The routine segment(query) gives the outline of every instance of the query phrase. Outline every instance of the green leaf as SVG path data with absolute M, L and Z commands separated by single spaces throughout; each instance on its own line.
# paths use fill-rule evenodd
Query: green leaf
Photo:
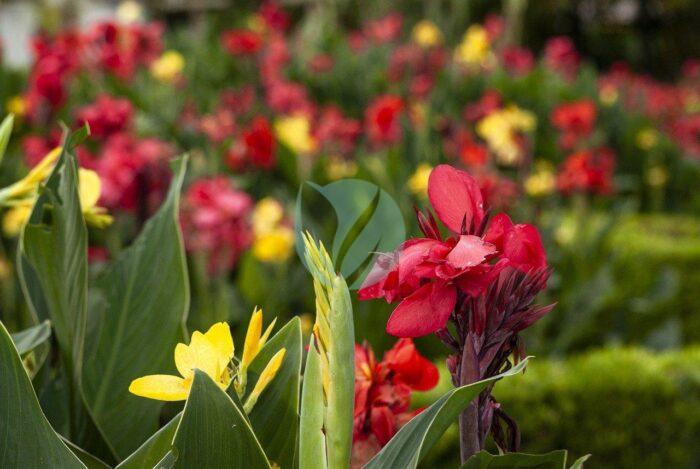
M 72 451 L 75 456 L 79 458 L 82 463 L 89 469 L 111 469 L 111 467 L 103 461 L 84 450 L 71 442 L 65 438 L 61 437 L 62 440 L 67 447 Z
M 0 163 L 2 162 L 5 152 L 9 142 L 13 127 L 14 117 L 11 113 L 5 117 L 0 125 Z
M 592 456 L 589 454 L 581 457 L 576 460 L 572 465 L 570 469 L 581 469 L 584 467 L 584 463 Z
M 168 196 L 158 211 L 147 223 L 134 243 L 127 249 L 100 275 L 92 292 L 88 339 L 82 384 L 86 402 L 95 421 L 118 458 L 125 458 L 158 429 L 158 419 L 162 406 L 160 402 L 131 395 L 127 390 L 131 381 L 145 375 L 163 373 L 173 369 L 173 349 L 181 337 L 189 305 L 189 293 L 184 250 L 178 222 L 178 201 L 186 166 L 186 157 L 174 162 L 174 175 Z
M 147 440 L 133 453 L 121 463 L 117 467 L 117 469 L 139 469 L 156 466 L 170 451 L 172 447 L 174 437 L 181 418 L 181 414 L 177 414 L 170 422 L 160 429 Z
M 310 338 L 304 375 L 302 393 L 299 441 L 299 469 L 324 469 L 328 466 L 325 451 L 326 446 L 324 428 L 324 395 L 321 372 L 320 355 L 316 347 L 313 333 Z
M 404 425 L 382 450 L 364 467 L 369 469 L 389 467 L 416 468 L 419 462 L 442 435 L 449 426 L 455 421 L 462 410 L 485 388 L 490 384 L 504 377 L 516 374 L 523 370 L 527 364 L 527 359 L 507 371 L 497 376 L 468 385 L 450 390 L 441 397 L 432 405 Z
M 12 339 L 16 346 L 20 355 L 23 359 L 24 365 L 29 375 L 32 380 L 42 366 L 48 355 L 50 346 L 46 342 L 51 334 L 51 323 L 47 320 L 42 323 L 11 335 Z
M 35 316 L 41 319 L 50 319 L 66 366 L 75 384 L 79 383 L 84 346 L 87 305 L 87 232 L 80 205 L 77 186 L 77 164 L 74 157 L 67 152 L 72 147 L 73 135 L 67 138 L 62 152 L 53 171 L 33 208 L 29 220 L 20 237 L 19 246 L 21 259 L 19 274 L 27 302 Z
M 502 468 L 506 469 L 515 468 L 559 469 L 566 469 L 567 450 L 558 450 L 543 454 L 510 453 L 499 455 L 493 455 L 485 451 L 479 452 L 467 460 L 461 469 L 495 469 Z
M 248 416 L 256 435 L 260 441 L 269 460 L 281 467 L 293 468 L 296 454 L 299 419 L 298 408 L 302 353 L 301 322 L 297 316 L 291 320 L 265 344 L 248 368 L 248 389 L 252 390 L 260 374 L 273 356 L 282 348 L 286 349 L 284 360 L 274 379 L 263 392 Z
M 30 352 L 43 343 L 51 336 L 51 326 L 48 320 L 37 325 L 11 335 L 13 341 L 20 355 L 22 356 Z
M 0 321 L 0 393 L 0 468 L 43 468 L 47 467 L 78 468 L 85 467 L 63 442 L 51 427 L 41 409 L 29 379 L 24 369 L 19 355 L 5 326 Z
M 337 228 L 333 239 L 331 253 L 335 267 L 349 282 L 352 289 L 359 288 L 366 274 L 372 267 L 372 258 L 374 252 L 394 250 L 405 238 L 405 224 L 399 207 L 389 194 L 374 184 L 367 181 L 356 179 L 344 179 L 322 186 L 308 181 L 308 184 L 326 198 L 336 212 Z M 297 250 L 302 258 L 303 246 L 300 234 L 303 230 L 301 207 L 302 199 L 302 190 L 300 189 L 297 199 L 295 219 L 295 230 L 297 234 Z
M 177 458 L 174 467 L 183 468 L 250 468 L 269 468 L 270 465 L 251 427 L 246 418 L 231 400 L 229 396 L 214 383 L 209 376 L 199 370 L 195 370 L 195 375 L 191 390 L 174 441 L 174 445 Z

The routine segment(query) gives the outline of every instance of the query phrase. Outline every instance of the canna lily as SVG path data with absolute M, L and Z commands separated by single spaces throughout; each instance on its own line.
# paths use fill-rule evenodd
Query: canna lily
M 481 192 L 475 180 L 469 174 L 446 165 L 439 165 L 431 172 L 428 183 L 428 197 L 438 217 L 454 234 L 443 240 L 435 219 L 419 214 L 419 223 L 425 237 L 406 240 L 393 254 L 381 254 L 358 293 L 361 300 L 384 297 L 388 303 L 400 300 L 387 325 L 387 333 L 401 337 L 417 337 L 429 334 L 444 328 L 460 296 L 476 297 L 482 294 L 504 269 L 511 268 L 526 272 L 547 266 L 544 251 L 537 229 L 530 225 L 513 223 L 506 214 L 498 214 L 488 223 Z
M 101 180 L 96 172 L 83 168 L 79 168 L 79 194 L 81 209 L 87 223 L 98 228 L 102 228 L 112 224 L 113 218 L 107 212 L 106 208 L 97 206 L 101 193 Z
M 311 132 L 311 125 L 310 121 L 306 116 L 300 115 L 281 117 L 274 124 L 275 133 L 278 139 L 297 154 L 309 154 L 314 152 L 317 148 L 317 142 Z
M 44 156 L 40 162 L 30 170 L 28 174 L 18 181 L 0 191 L 0 202 L 6 204 L 12 202 L 16 202 L 32 198 L 36 195 L 40 184 L 49 176 L 62 151 L 62 147 L 57 147 Z
M 238 393 L 242 395 L 247 383 L 247 369 L 258 354 L 267 341 L 274 327 L 276 321 L 276 317 L 262 334 L 263 310 L 256 308 L 251 317 L 245 339 L 243 354 L 241 361 L 235 386 Z
M 164 401 L 178 401 L 187 399 L 194 377 L 194 369 L 199 369 L 204 372 L 223 390 L 227 389 L 231 380 L 229 365 L 234 355 L 234 346 L 229 327 L 225 322 L 215 323 L 204 335 L 198 331 L 194 331 L 189 345 L 178 343 L 173 354 L 176 367 L 181 377 L 169 375 L 151 375 L 139 378 L 133 381 L 129 387 L 130 392 L 138 396 Z

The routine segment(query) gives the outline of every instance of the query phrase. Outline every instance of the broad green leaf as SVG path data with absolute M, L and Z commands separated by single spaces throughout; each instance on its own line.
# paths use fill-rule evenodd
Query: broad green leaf
M 181 414 L 177 414 L 170 422 L 160 429 L 147 440 L 133 453 L 117 466 L 117 469 L 140 469 L 150 467 L 155 467 L 170 451 L 172 447 L 174 437 L 181 418 Z
M 49 344 L 45 343 L 51 334 L 51 323 L 47 320 L 42 323 L 11 335 L 12 339 L 15 344 L 29 375 L 32 380 L 43 364 L 49 352 Z
M 380 452 L 363 467 L 372 468 L 398 467 L 405 468 L 416 468 L 420 461 L 451 424 L 455 422 L 461 411 L 485 388 L 490 384 L 504 377 L 516 374 L 523 370 L 527 362 L 527 358 L 506 372 L 491 378 L 476 383 L 453 389 L 446 393 L 433 404 L 403 426 L 399 431 Z
M 83 355 L 87 305 L 87 232 L 80 205 L 77 186 L 77 164 L 74 157 L 67 151 L 73 146 L 73 140 L 82 136 L 73 134 L 64 141 L 63 150 L 43 191 L 36 201 L 29 220 L 20 237 L 19 247 L 21 259 L 19 272 L 27 302 L 36 316 L 42 320 L 50 319 L 66 366 L 74 382 L 79 383 Z
M 0 321 L 0 468 L 43 468 L 47 467 L 78 468 L 85 467 L 63 442 L 51 427 L 42 411 L 29 379 L 24 369 L 19 355 L 5 327 Z
M 89 469 L 111 469 L 111 467 L 103 461 L 84 450 L 63 437 L 60 437 L 64 443 L 85 466 Z
M 51 336 L 51 326 L 48 320 L 37 325 L 11 335 L 13 341 L 20 355 L 23 355 L 33 350 L 38 346 L 46 341 Z
M 11 113 L 5 117 L 0 125 L 0 163 L 2 162 L 7 146 L 9 142 L 13 127 L 14 117 Z
M 301 322 L 296 316 L 291 320 L 265 344 L 251 364 L 248 370 L 248 389 L 252 390 L 260 374 L 271 358 L 282 348 L 286 349 L 284 360 L 276 376 L 264 391 L 248 416 L 254 430 L 269 460 L 281 467 L 293 468 L 296 454 L 299 419 L 298 408 L 302 353 Z
M 209 376 L 199 370 L 195 370 L 195 375 L 192 386 L 174 441 L 174 452 L 177 456 L 174 468 L 229 468 L 233 469 L 262 468 L 269 468 L 270 465 L 247 419 L 236 406 L 228 395 L 215 384 Z
M 566 469 L 567 454 L 567 450 L 558 450 L 543 454 L 510 453 L 499 455 L 493 455 L 485 451 L 481 451 L 470 458 L 462 465 L 462 469 L 498 469 L 525 468 L 548 469 Z
M 372 267 L 372 258 L 374 252 L 394 250 L 405 238 L 405 227 L 402 214 L 398 206 L 388 193 L 370 182 L 357 179 L 344 179 L 322 186 L 311 182 L 307 184 L 326 198 L 336 213 L 337 225 L 332 244 L 331 255 L 335 266 L 342 276 L 349 280 L 351 289 L 359 288 L 366 274 Z M 297 199 L 295 219 L 297 238 L 297 251 L 303 259 L 303 244 L 299 234 L 303 231 L 302 214 L 302 190 L 300 189 Z
M 320 355 L 316 347 L 314 336 L 311 334 L 304 373 L 302 392 L 299 440 L 299 469 L 324 469 L 328 466 L 325 451 L 326 446 L 324 430 L 324 395 L 320 363 Z
M 82 383 L 86 402 L 95 421 L 118 458 L 127 457 L 158 429 L 158 417 L 163 404 L 129 394 L 128 387 L 132 380 L 142 376 L 167 372 L 173 369 L 173 350 L 181 337 L 189 303 L 189 293 L 184 250 L 178 223 L 178 200 L 185 172 L 186 158 L 174 162 L 174 176 L 168 196 L 159 210 L 146 224 L 135 242 L 118 257 L 100 276 L 91 292 L 91 306 L 86 354 Z

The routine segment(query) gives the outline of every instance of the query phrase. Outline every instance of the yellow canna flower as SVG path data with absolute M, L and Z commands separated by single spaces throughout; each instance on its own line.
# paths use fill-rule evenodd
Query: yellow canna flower
M 529 195 L 535 197 L 540 197 L 548 195 L 554 191 L 556 183 L 556 178 L 551 164 L 545 161 L 540 161 L 535 164 L 535 171 L 525 180 L 524 185 L 525 192 Z
M 125 0 L 119 4 L 116 10 L 116 16 L 120 22 L 125 23 L 133 23 L 138 21 L 143 18 L 143 8 L 140 3 L 134 0 Z
M 244 411 L 249 414 L 261 394 L 275 377 L 283 361 L 286 352 L 286 348 L 281 348 L 270 360 L 262 371 L 256 384 L 246 400 L 244 407 Z
M 511 165 L 518 163 L 521 157 L 521 151 L 516 138 L 518 133 L 533 131 L 536 125 L 536 117 L 530 112 L 521 109 L 513 105 L 506 108 L 497 110 L 482 119 L 477 123 L 476 130 L 477 134 L 487 142 L 490 148 L 495 154 L 500 164 Z
M 133 381 L 129 387 L 131 393 L 139 396 L 162 401 L 177 401 L 187 399 L 194 376 L 194 369 L 199 369 L 208 375 L 223 391 L 229 386 L 231 379 L 231 374 L 228 367 L 234 355 L 234 345 L 228 324 L 222 322 L 214 324 L 204 335 L 198 331 L 194 332 L 189 345 L 178 343 L 173 354 L 176 367 L 181 377 L 169 375 L 151 375 L 139 378 Z
M 461 42 L 455 50 L 455 61 L 467 66 L 478 66 L 485 65 L 491 56 L 490 43 L 486 30 L 480 25 L 472 25 L 467 30 Z
M 415 197 L 427 198 L 428 179 L 433 168 L 430 164 L 425 163 L 421 163 L 416 169 L 412 176 L 408 179 L 408 187 Z
M 613 86 L 607 85 L 609 86 L 604 86 L 600 88 L 599 94 L 599 98 L 602 103 L 606 106 L 611 106 L 617 102 L 619 95 L 617 89 Z
M 272 197 L 265 197 L 258 202 L 253 210 L 252 221 L 253 230 L 256 235 L 260 235 L 272 232 L 284 218 L 284 209 L 281 203 Z
M 331 180 L 336 180 L 349 177 L 352 177 L 356 175 L 358 169 L 357 165 L 354 161 L 346 159 L 337 155 L 332 155 L 328 157 L 326 167 L 326 176 Z
M 276 135 L 279 140 L 295 152 L 299 154 L 306 154 L 313 153 L 317 147 L 317 143 L 311 133 L 311 128 L 309 119 L 302 115 L 296 115 L 283 117 L 277 120 L 274 125 Z
M 443 38 L 442 34 L 438 27 L 432 22 L 428 20 L 422 20 L 415 25 L 412 31 L 412 39 L 415 43 L 424 48 L 429 48 L 442 44 Z
M 152 63 L 150 67 L 150 73 L 155 79 L 163 83 L 171 83 L 180 76 L 185 66 L 185 59 L 180 53 L 174 50 L 169 50 L 164 52 L 161 56 Z
M 267 233 L 257 236 L 252 246 L 253 254 L 258 260 L 265 262 L 284 262 L 289 258 L 294 246 L 294 234 L 291 228 L 284 226 L 280 226 Z
M 9 98 L 6 104 L 6 109 L 9 114 L 13 114 L 17 116 L 24 116 L 26 112 L 27 108 L 26 101 L 22 96 L 17 95 Z
M 83 168 L 79 168 L 79 197 L 83 214 L 87 223 L 98 228 L 103 228 L 111 224 L 113 219 L 107 212 L 105 208 L 96 206 L 101 194 L 101 182 L 97 172 Z
M 263 310 L 256 307 L 251 317 L 245 339 L 243 354 L 241 360 L 235 385 L 238 395 L 243 396 L 247 382 L 247 370 L 250 365 L 267 341 L 276 322 L 276 317 L 271 323 L 263 334 L 262 332 L 263 316 Z
M 19 234 L 30 216 L 33 204 L 31 200 L 27 203 L 23 203 L 9 208 L 3 217 L 2 224 L 3 233 L 8 237 L 15 237 Z
M 650 186 L 655 187 L 663 187 L 667 183 L 669 176 L 668 171 L 662 166 L 652 166 L 646 173 L 646 181 Z
M 31 169 L 27 175 L 18 181 L 0 191 L 0 201 L 5 202 L 12 199 L 20 199 L 36 195 L 39 186 L 50 174 L 57 160 L 61 153 L 61 147 L 57 147 L 51 151 L 35 166 Z

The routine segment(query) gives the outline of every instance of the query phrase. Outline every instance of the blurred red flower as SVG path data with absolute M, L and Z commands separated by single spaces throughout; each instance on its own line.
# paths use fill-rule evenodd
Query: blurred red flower
M 253 200 L 246 192 L 235 189 L 230 180 L 222 176 L 203 178 L 196 181 L 190 186 L 184 197 L 181 215 L 181 221 L 187 250 L 205 256 L 210 273 L 217 274 L 225 272 L 233 267 L 241 253 L 251 245 L 253 235 L 249 220 L 253 205 Z
M 546 65 L 551 69 L 561 74 L 567 79 L 572 80 L 577 73 L 580 61 L 580 56 L 575 47 L 574 43 L 569 37 L 563 36 L 558 36 L 549 39 L 545 45 L 544 54 L 544 60 Z
M 554 108 L 551 114 L 551 122 L 561 133 L 559 142 L 562 148 L 567 149 L 572 149 L 580 140 L 589 136 L 593 130 L 597 112 L 595 103 L 589 99 L 584 99 L 574 102 L 561 104 Z
M 391 144 L 398 142 L 402 135 L 400 120 L 400 115 L 404 108 L 404 103 L 400 97 L 393 95 L 382 95 L 377 97 L 370 103 L 365 112 L 365 129 L 370 143 L 374 145 Z
M 245 144 L 246 151 L 246 155 L 251 164 L 260 168 L 269 169 L 273 167 L 275 163 L 275 141 L 271 126 L 265 117 L 259 116 L 253 119 L 249 127 L 243 130 L 243 140 Z
M 521 76 L 526 75 L 531 71 L 534 66 L 534 58 L 532 52 L 527 49 L 515 46 L 504 47 L 502 54 L 502 59 L 505 69 L 514 76 Z
M 335 152 L 345 155 L 351 154 L 362 131 L 362 125 L 358 120 L 344 116 L 339 107 L 331 105 L 322 109 L 314 130 L 314 136 L 327 152 Z
M 353 468 L 360 467 L 375 455 L 407 421 L 422 410 L 410 411 L 411 390 L 426 391 L 435 387 L 440 379 L 436 366 L 418 352 L 411 339 L 399 339 L 392 348 L 385 353 L 381 362 L 376 361 L 372 348 L 367 344 L 355 345 L 355 395 L 352 464 Z
M 227 52 L 235 56 L 239 55 L 246 56 L 254 55 L 261 50 L 263 43 L 263 37 L 258 33 L 249 29 L 234 29 L 223 32 L 221 36 L 221 41 L 224 48 Z
M 613 175 L 615 164 L 615 155 L 611 149 L 603 147 L 593 150 L 586 150 L 573 153 L 562 163 L 557 176 L 557 188 L 565 195 L 569 195 L 575 192 L 586 192 L 601 195 L 610 195 L 613 191 Z
M 86 122 L 90 127 L 90 132 L 92 136 L 98 139 L 103 139 L 126 129 L 131 123 L 134 112 L 133 106 L 129 100 L 125 98 L 113 97 L 107 94 L 100 94 L 93 103 L 80 108 L 75 112 L 77 125 L 82 125 Z

